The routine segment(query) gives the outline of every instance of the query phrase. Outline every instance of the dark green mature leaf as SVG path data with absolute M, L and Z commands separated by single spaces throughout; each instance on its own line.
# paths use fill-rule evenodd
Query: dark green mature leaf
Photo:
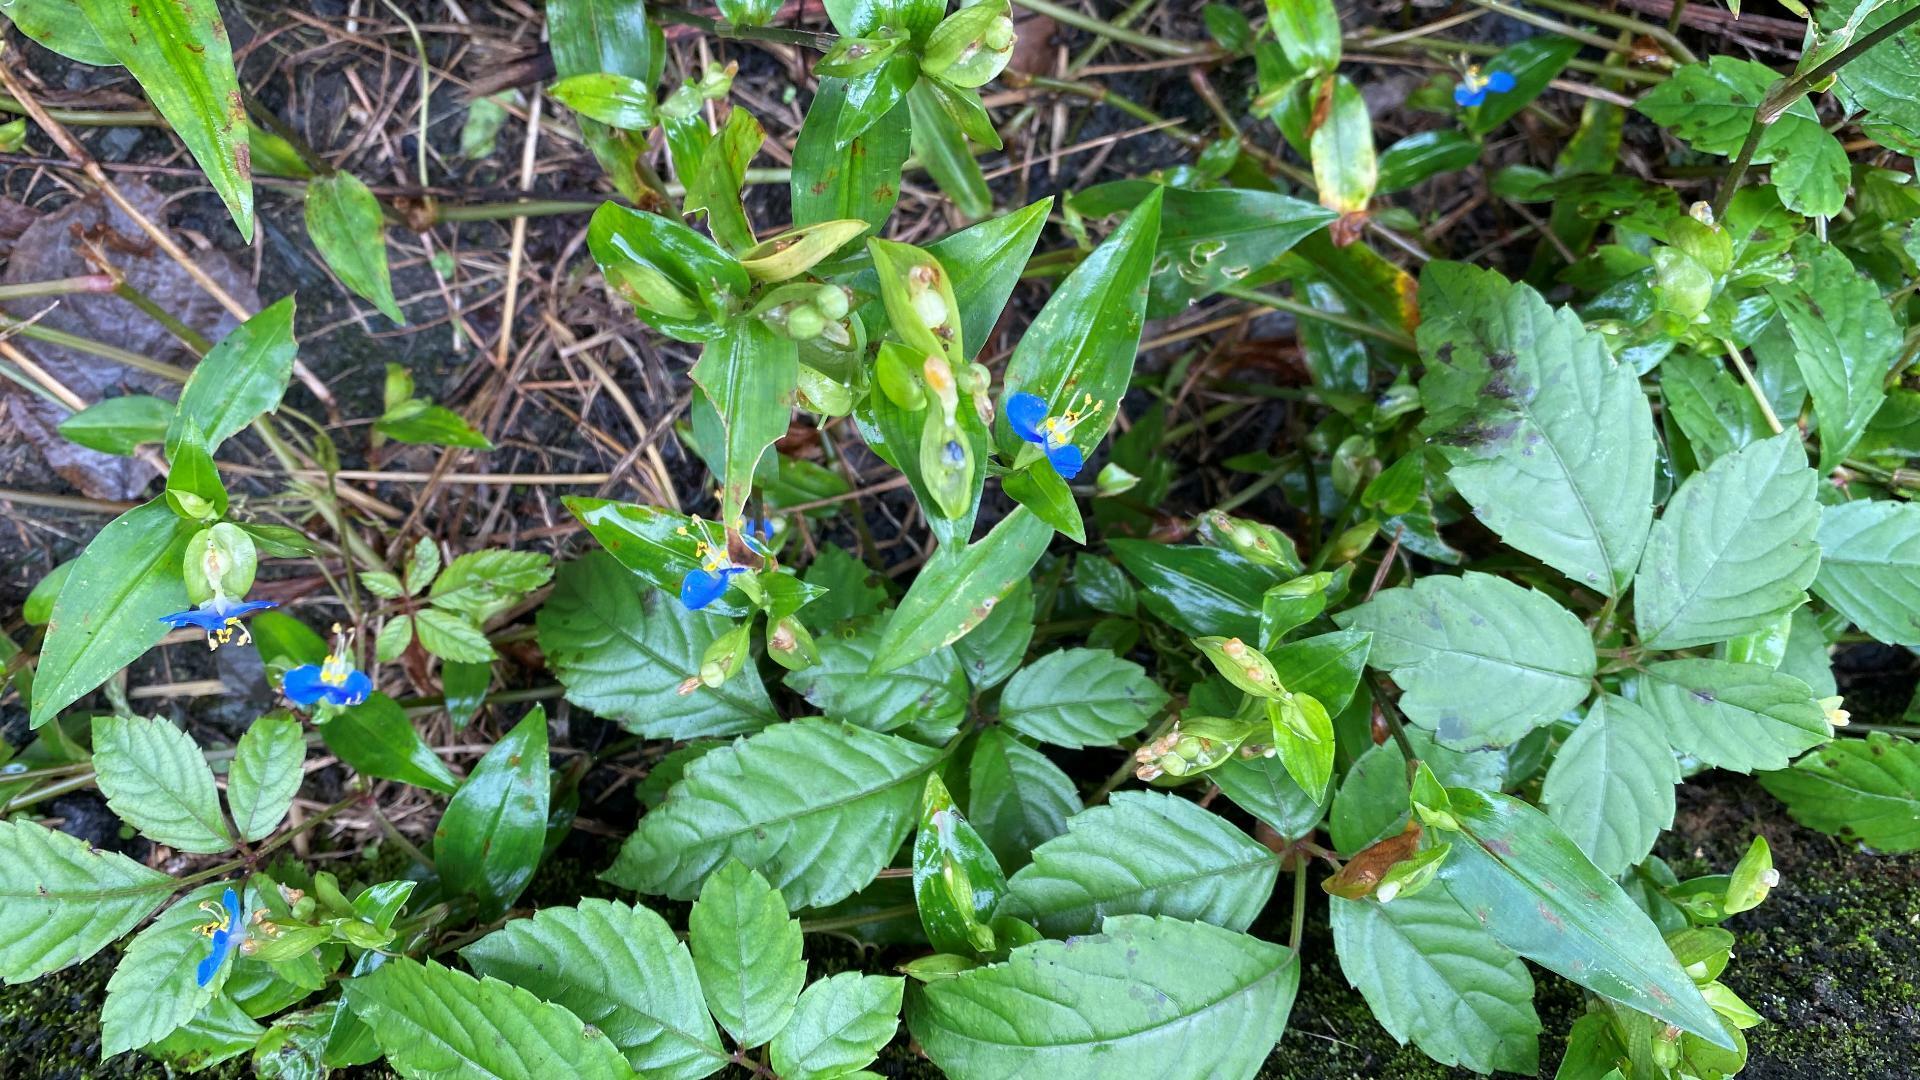
M 771 1063 L 782 1080 L 823 1080 L 844 1076 L 872 1062 L 897 1031 L 905 980 L 899 977 L 869 975 L 849 970 L 814 982 L 801 995 L 790 1022 L 775 1037 L 769 1049 Z
M 693 899 L 704 876 L 733 857 L 768 876 L 793 908 L 822 906 L 842 899 L 869 883 L 888 862 L 910 830 L 923 776 L 942 758 L 940 752 L 897 738 L 815 718 L 776 725 L 696 759 L 662 805 L 644 816 L 603 878 L 620 886 L 679 899 Z
M 1371 747 L 1361 754 L 1341 781 L 1329 810 L 1328 831 L 1336 852 L 1348 858 L 1377 842 L 1402 831 L 1411 811 L 1409 778 L 1405 758 L 1396 744 L 1386 743 Z
M 700 1080 L 724 1067 L 727 1059 L 701 997 L 701 983 L 691 956 L 665 921 L 649 909 L 608 900 L 583 899 L 574 907 L 547 907 L 530 918 L 516 919 L 461 950 L 461 956 L 477 973 L 509 983 L 563 1007 L 607 1037 L 635 1069 L 662 1080 Z
M 546 839 L 550 791 L 547 721 L 543 707 L 536 705 L 511 731 L 488 750 L 452 798 L 434 834 L 434 860 L 443 884 L 450 892 L 470 894 L 480 901 L 481 919 L 491 919 L 505 912 L 529 883 L 540 860 Z
M 1117 792 L 1106 805 L 1089 808 L 1067 821 L 1068 832 L 1036 847 L 1032 863 L 1015 873 L 998 914 L 1022 918 L 1053 937 L 1094 932 L 1109 915 L 1146 914 L 1212 923 L 1234 930 L 1245 930 L 1264 907 L 1277 879 L 1279 860 L 1274 853 L 1216 815 L 1177 795 L 1149 792 Z
M 247 123 L 228 37 L 216 6 L 180 0 L 158 0 L 135 4 L 114 0 L 76 0 L 104 44 L 138 81 L 150 100 L 193 155 L 200 168 L 228 208 L 243 241 L 251 242 L 254 236 L 253 199 Z
M 579 1018 L 560 1005 L 544 1002 L 528 991 L 491 978 L 478 979 L 430 961 L 423 964 L 405 957 L 392 959 L 371 972 L 345 981 L 345 1000 L 370 1029 L 391 1066 L 405 1077 L 474 1080 L 547 1080 L 559 1076 L 589 1080 L 629 1080 L 633 1074 L 615 1043 L 600 1032 L 587 1029 Z
M 1338 715 L 1351 700 L 1370 654 L 1372 643 L 1371 632 L 1360 629 L 1348 629 L 1306 638 L 1285 644 L 1266 654 L 1283 686 L 1290 692 L 1307 694 L 1318 700 L 1329 714 Z
M 1128 572 L 1141 583 L 1140 599 L 1150 612 L 1180 631 L 1193 636 L 1217 635 L 1258 641 L 1260 626 L 1259 598 L 1282 578 L 1275 569 L 1253 563 L 1225 549 L 1193 545 L 1168 545 L 1145 540 L 1115 539 L 1108 545 Z
M 294 335 L 295 297 L 290 295 L 267 307 L 223 337 L 195 367 L 181 393 L 166 439 L 169 456 L 185 438 L 197 433 L 207 448 L 216 449 L 263 414 L 277 410 L 292 373 L 298 347 Z
M 115 53 L 107 47 L 74 0 L 0 0 L 0 14 L 28 37 L 54 52 L 83 64 L 99 67 L 117 67 L 120 62 Z
M 893 670 L 959 640 L 982 623 L 1019 582 L 1025 580 L 1053 535 L 1051 527 L 1024 508 L 1017 508 L 1000 521 L 982 540 L 964 547 L 940 546 L 920 571 L 888 623 L 870 669 L 875 675 Z
M 1789 814 L 1801 824 L 1888 852 L 1920 851 L 1920 743 L 1874 731 L 1864 739 L 1839 739 L 1800 759 L 1791 769 L 1759 774 L 1761 785 L 1786 804 Z
M 1555 755 L 1544 780 L 1541 800 L 1553 822 L 1582 849 L 1603 873 L 1616 877 L 1645 858 L 1661 831 L 1671 827 L 1675 811 L 1674 788 L 1682 776 L 1661 721 L 1639 704 L 1611 695 L 1596 702 L 1585 719 Z
M 706 647 L 731 626 L 727 619 L 702 611 L 691 611 L 621 567 L 610 554 L 594 552 L 560 568 L 553 591 L 536 616 L 539 642 L 571 702 L 649 738 L 683 739 L 750 732 L 780 720 L 755 669 L 743 669 L 717 688 L 698 683 L 687 695 L 678 694 L 679 686 L 698 673 Z
M 1514 88 L 1506 93 L 1488 95 L 1483 103 L 1466 111 L 1464 127 L 1477 136 L 1489 134 L 1523 109 L 1540 95 L 1580 49 L 1580 43 L 1569 38 L 1548 34 L 1530 38 L 1505 48 L 1482 65 L 1487 72 L 1507 72 L 1515 78 Z
M 656 50 L 657 28 L 649 27 L 643 0 L 552 0 L 546 6 L 547 37 L 558 78 L 606 72 L 638 80 L 651 87 L 659 82 L 665 52 Z M 580 122 L 581 136 L 619 192 L 630 200 L 640 201 L 648 187 L 638 171 L 639 158 L 648 148 L 646 133 L 617 131 L 590 119 Z
M 1382 591 L 1370 602 L 1335 616 L 1341 627 L 1371 630 L 1374 634 L 1369 664 L 1390 672 L 1405 692 L 1398 705 L 1410 720 L 1434 731 L 1441 744 L 1463 749 L 1479 745 L 1504 745 L 1577 706 L 1586 698 L 1596 663 L 1587 630 L 1576 617 L 1543 594 L 1486 574 L 1469 572 L 1459 577 L 1426 577 L 1409 587 Z
M 1467 168 L 1479 160 L 1483 144 L 1478 139 L 1458 129 L 1444 128 L 1420 132 L 1404 137 L 1381 151 L 1378 160 L 1378 192 L 1385 194 L 1407 189 L 1435 175 Z
M 653 507 L 575 496 L 562 500 L 569 510 L 619 563 L 656 588 L 677 596 L 685 574 L 701 562 L 700 543 L 724 547 L 724 531 L 716 524 Z M 730 591 L 702 610 L 735 618 L 747 614 L 751 607 Z
M 766 1043 L 788 1025 L 806 977 L 801 927 L 797 919 L 790 918 L 784 900 L 763 876 L 736 860 L 729 860 L 707 878 L 688 917 L 688 937 L 708 1008 L 740 1046 L 756 1047 Z
M 1837 247 L 1805 236 L 1795 246 L 1793 279 L 1767 286 L 1794 345 L 1793 357 L 1812 397 L 1820 438 L 1820 468 L 1823 473 L 1839 465 L 1857 443 L 1886 398 L 1885 381 L 1903 345 L 1900 328 L 1874 280 L 1860 273 Z
M 89 958 L 139 924 L 175 889 L 174 878 L 113 852 L 98 851 L 80 839 L 28 821 L 0 821 L 0 978 L 9 984 L 24 983 Z
M 1320 821 L 1325 808 L 1295 782 L 1278 756 L 1247 759 L 1236 755 L 1206 774 L 1233 803 L 1273 829 L 1284 838 L 1295 839 L 1306 836 Z
M 1032 1075 L 1058 1080 L 1109 1080 L 1120 1062 L 1130 1074 L 1177 1080 L 1252 1077 L 1283 1031 L 1299 981 L 1299 962 L 1291 950 L 1210 925 L 1142 915 L 1106 919 L 1101 933 L 1067 942 L 1046 941 L 1016 949 L 1007 961 L 927 984 L 910 1002 L 907 1022 L 933 1063 L 956 1080 Z
M 1819 597 L 1877 640 L 1890 644 L 1920 646 L 1920 508 L 1906 502 L 1861 500 L 1824 507 L 1816 535 L 1822 561 L 1813 588 Z
M 102 400 L 70 416 L 57 426 L 60 434 L 76 444 L 101 452 L 121 456 L 131 456 L 142 445 L 162 442 L 176 410 L 173 403 L 148 395 L 130 394 Z
M 1906 84 L 1916 56 L 1920 56 L 1920 30 L 1912 25 L 1848 61 L 1837 74 L 1832 90 L 1849 112 L 1864 111 L 1860 121 L 1863 131 L 1883 144 L 1909 154 L 1920 148 L 1920 110 Z M 1877 4 L 1857 28 L 1862 37 L 1911 7 L 1911 0 L 1903 2 Z M 1847 11 L 1846 5 L 1818 5 L 1815 14 L 1824 28 L 1830 28 L 1835 16 Z M 1868 6 L 1864 0 L 1857 11 Z
M 55 602 L 33 685 L 31 724 L 37 728 L 152 647 L 167 633 L 161 617 L 189 606 L 180 568 L 194 526 L 175 515 L 162 497 L 122 514 L 103 528 L 74 562 Z
M 456 791 L 459 782 L 418 733 L 404 711 L 391 697 L 375 692 L 367 701 L 341 711 L 318 728 L 327 747 L 345 764 L 367 777 L 395 780 L 450 795 Z
M 384 238 L 385 223 L 378 201 L 364 183 L 350 173 L 338 172 L 309 181 L 306 196 L 306 226 L 309 238 L 328 265 L 350 290 L 373 304 L 394 323 L 405 324 L 405 317 L 393 294 Z
M 1827 741 L 1832 734 L 1824 713 L 1805 682 L 1762 665 L 1706 659 L 1683 659 L 1652 663 L 1638 679 L 1640 702 L 1659 719 L 1673 747 L 1710 765 L 1742 772 L 1784 768 L 1796 754 Z
M 175 1031 L 145 1048 L 148 1054 L 181 1071 L 207 1070 L 216 1065 L 254 1050 L 267 1031 L 227 994 L 216 994 L 206 1007 Z
M 253 843 L 271 834 L 284 819 L 303 778 L 306 744 L 300 724 L 286 715 L 268 715 L 256 719 L 239 740 L 229 773 L 227 795 L 229 810 L 243 840 Z
M 795 144 L 791 199 L 794 225 L 849 219 L 866 221 L 871 228 L 842 248 L 851 251 L 890 217 L 898 197 L 902 166 L 909 152 L 908 109 L 898 104 L 851 142 L 841 147 L 835 139 L 846 96 L 846 80 L 822 77 Z
M 1637 101 L 1635 108 L 1702 152 L 1729 157 L 1737 153 L 1755 119 L 1757 108 L 1779 76 L 1762 64 L 1727 56 L 1714 56 L 1704 63 L 1683 66 Z M 1773 163 L 1772 179 L 1786 208 L 1808 216 L 1832 216 L 1843 208 L 1851 171 L 1840 141 L 1824 129 L 1811 103 L 1802 97 L 1765 131 L 1751 160 L 1757 164 Z
M 1421 271 L 1421 300 L 1426 317 L 1416 336 L 1429 369 L 1420 386 L 1432 414 L 1421 428 L 1437 436 L 1451 465 L 1449 477 L 1480 518 L 1511 546 L 1539 558 L 1581 584 L 1611 596 L 1622 592 L 1639 559 L 1652 518 L 1655 448 L 1651 411 L 1633 370 L 1615 362 L 1603 336 L 1587 329 L 1571 308 L 1552 308 L 1530 287 L 1507 282 L 1498 272 L 1436 261 Z
M 751 289 L 751 279 L 741 264 L 712 240 L 673 219 L 608 202 L 595 211 L 588 228 L 588 248 L 612 290 L 634 305 L 637 313 L 651 325 L 679 341 L 700 342 L 715 340 L 731 332 L 733 311 Z
M 1820 513 L 1814 498 L 1817 476 L 1808 466 L 1798 432 L 1790 430 L 1721 458 L 1682 484 L 1653 528 L 1635 583 L 1635 622 L 1644 644 L 1658 648 L 1678 648 L 1721 641 L 1772 624 L 1805 601 L 1804 590 L 1816 577 L 1821 553 L 1813 540 Z
M 1022 581 L 995 606 L 994 612 L 973 631 L 954 643 L 952 647 L 972 688 L 977 691 L 989 689 L 1005 681 L 1024 661 L 1036 628 L 1034 592 L 1030 583 Z
M 1110 236 L 1064 278 L 1017 344 L 1004 374 L 1004 394 L 1033 393 L 1047 402 L 1050 416 L 1074 407 L 1082 413 L 1096 406 L 1100 411 L 1073 429 L 1072 441 L 1089 459 L 1117 414 L 1119 400 L 1128 388 L 1141 331 L 1160 227 L 1164 188 L 1149 193 Z M 1004 422 L 998 425 L 997 443 L 1007 460 L 1037 457 L 1039 449 L 1020 442 Z
M 1081 799 L 1071 778 L 1037 749 L 1028 746 L 997 726 L 981 731 L 968 768 L 969 788 L 967 807 L 969 818 L 1004 868 L 1016 869 L 1028 861 L 1034 848 L 1066 832 L 1068 820 L 1082 810 Z
M 100 1014 L 100 1050 L 103 1060 L 127 1050 L 148 1045 L 182 1027 L 212 999 L 230 965 L 222 969 L 206 987 L 197 986 L 195 968 L 209 951 L 208 939 L 194 929 L 208 920 L 200 905 L 204 901 L 217 901 L 225 885 L 216 881 L 187 894 L 133 939 L 114 970 Z
M 915 156 L 964 217 L 977 220 L 991 212 L 993 203 L 979 165 L 960 126 L 940 102 L 933 84 L 928 79 L 919 79 L 906 94 L 905 103 L 909 111 L 911 144 Z
M 879 678 L 867 673 L 879 641 L 880 627 L 870 625 L 824 634 L 817 642 L 820 657 L 813 665 L 786 675 L 785 682 L 825 716 L 884 733 L 907 727 L 951 733 L 964 718 L 968 701 L 968 684 L 953 650 L 944 648 Z
M 1321 206 L 1277 193 L 1253 189 L 1189 190 L 1172 187 L 1165 192 L 1161 229 L 1156 247 L 1156 266 L 1171 260 L 1170 268 L 1153 272 L 1147 317 L 1164 318 L 1186 311 L 1190 305 L 1274 262 L 1303 238 L 1325 228 L 1337 215 Z
M 1040 741 L 1073 748 L 1111 744 L 1142 729 L 1166 704 L 1168 697 L 1139 664 L 1119 658 L 1106 649 L 1076 648 L 1049 653 L 1019 671 L 1008 683 L 1000 699 L 1001 720 L 1009 729 Z
M 723 524 L 739 521 L 761 457 L 775 441 L 786 434 L 791 415 L 791 398 L 798 379 L 798 343 L 779 335 L 757 318 L 739 318 L 730 323 L 723 335 L 707 345 L 691 375 L 718 412 L 725 433 L 720 504 Z
M 1049 196 L 1027 206 L 955 232 L 926 247 L 949 270 L 949 281 L 961 319 L 963 340 L 969 360 L 984 346 L 1045 224 L 1053 201 Z
M 1493 938 L 1445 889 L 1431 888 L 1386 903 L 1330 897 L 1334 947 L 1347 982 L 1359 990 L 1383 1027 L 1402 1043 L 1410 1039 L 1430 1057 L 1445 1065 L 1460 1065 L 1484 1074 L 1498 1070 L 1532 1075 L 1538 1069 L 1540 1021 L 1533 1007 L 1534 982 L 1521 959 Z

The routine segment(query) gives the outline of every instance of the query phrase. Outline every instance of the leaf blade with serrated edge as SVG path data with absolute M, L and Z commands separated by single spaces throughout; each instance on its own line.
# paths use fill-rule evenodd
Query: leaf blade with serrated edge
M 1143 668 L 1104 649 L 1074 648 L 1047 654 L 1016 673 L 1002 693 L 1000 708 L 1002 722 L 1013 730 L 1042 742 L 1073 748 L 1110 744 L 1141 729 L 1168 701 L 1167 693 L 1151 680 Z
M 1600 699 L 1555 755 L 1544 780 L 1542 802 L 1552 820 L 1573 839 L 1603 873 L 1615 877 L 1645 858 L 1661 831 L 1671 827 L 1675 812 L 1674 788 L 1682 776 L 1660 721 L 1639 704 L 1611 695 Z
M 1760 774 L 1759 781 L 1772 795 L 1785 803 L 1792 818 L 1805 826 L 1848 839 L 1854 839 L 1890 854 L 1920 850 L 1920 743 L 1872 731 L 1865 740 L 1836 740 L 1817 752 L 1803 757 L 1790 769 Z
M 99 786 L 115 813 L 149 839 L 188 852 L 212 854 L 230 850 L 235 844 L 221 811 L 214 777 L 194 739 L 166 719 L 101 715 L 92 719 L 93 761 Z
M 969 765 L 968 817 L 1005 869 L 1013 869 L 1029 860 L 1032 849 L 1066 831 L 1068 819 L 1083 810 L 1081 799 L 1071 778 L 1037 749 L 1027 746 L 998 726 L 981 731 Z
M 742 1047 L 758 1047 L 770 1041 L 786 1027 L 805 982 L 806 964 L 802 958 L 803 938 L 799 920 L 791 918 L 782 896 L 758 873 L 736 860 L 730 860 L 706 878 L 688 918 L 688 940 L 709 1010 Z
M 0 820 L 0 978 L 9 984 L 26 982 L 89 958 L 136 926 L 175 890 L 174 878 L 113 852 L 95 850 L 82 840 L 31 822 Z
M 1823 710 L 1813 698 L 1811 688 L 1799 679 L 1764 666 L 1707 659 L 1682 659 L 1651 663 L 1637 679 L 1640 702 L 1660 720 L 1673 747 L 1710 765 L 1742 772 L 1785 768 L 1794 755 L 1825 742 L 1832 734 Z
M 228 808 L 243 840 L 255 842 L 271 834 L 283 820 L 302 781 L 306 747 L 300 724 L 285 715 L 271 715 L 258 718 L 239 739 L 228 779 Z
M 127 947 L 108 982 L 107 995 L 100 1012 L 102 1060 L 127 1050 L 145 1046 L 171 1033 L 192 1019 L 214 996 L 231 964 L 225 965 L 204 988 L 197 983 L 196 968 L 212 946 L 194 927 L 209 921 L 202 902 L 217 902 L 227 886 L 216 881 L 187 894 L 138 934 Z
M 1920 508 L 1904 502 L 1860 500 L 1824 507 L 1815 537 L 1821 551 L 1821 564 L 1812 589 L 1824 601 L 1880 642 L 1920 647 Z
M 803 992 L 790 1022 L 774 1039 L 769 1049 L 772 1065 L 783 1080 L 822 1080 L 843 1076 L 872 1062 L 898 1029 L 905 980 L 895 976 L 877 976 L 848 971 L 818 980 Z

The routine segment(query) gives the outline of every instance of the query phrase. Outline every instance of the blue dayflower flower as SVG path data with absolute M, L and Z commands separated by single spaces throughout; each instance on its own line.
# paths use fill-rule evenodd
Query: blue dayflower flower
M 1062 478 L 1068 480 L 1075 478 L 1084 465 L 1084 454 L 1072 441 L 1072 432 L 1078 424 L 1098 413 L 1101 407 L 1089 394 L 1084 397 L 1080 407 L 1068 409 L 1058 415 L 1049 415 L 1047 402 L 1038 395 L 1018 391 L 1004 401 L 1004 411 L 1011 429 L 1022 440 L 1042 446 L 1050 463 Z
M 365 701 L 373 689 L 372 681 L 365 673 L 354 668 L 348 656 L 349 637 L 335 624 L 336 647 L 323 663 L 302 665 L 287 671 L 283 678 L 282 692 L 289 701 L 302 708 L 309 708 L 318 703 L 344 707 L 357 705 Z
M 194 608 L 164 616 L 159 620 L 174 629 L 193 627 L 205 630 L 210 650 L 231 642 L 237 637 L 240 645 L 250 644 L 251 638 L 241 620 L 252 613 L 276 607 L 277 603 L 270 601 L 236 601 L 217 593 L 213 598 Z
M 1502 94 L 1515 89 L 1516 79 L 1510 72 L 1496 71 L 1483 75 L 1477 66 L 1470 66 L 1452 93 L 1457 106 L 1464 108 L 1478 106 L 1484 102 L 1488 94 Z
M 683 605 L 690 610 L 700 610 L 717 600 L 730 588 L 730 581 L 733 576 L 745 572 L 747 568 L 733 565 L 725 565 L 711 568 L 704 566 L 688 572 L 683 579 L 680 590 L 680 599 Z
M 229 886 L 224 891 L 221 902 L 203 901 L 200 906 L 214 917 L 211 921 L 196 928 L 197 932 L 210 939 L 210 953 L 197 964 L 195 973 L 197 985 L 202 988 L 209 986 L 230 955 L 246 938 L 246 930 L 239 897 L 233 887 Z

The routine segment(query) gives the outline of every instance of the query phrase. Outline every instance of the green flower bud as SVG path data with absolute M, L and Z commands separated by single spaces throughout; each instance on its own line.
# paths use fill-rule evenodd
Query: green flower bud
M 810 632 L 795 616 L 788 615 L 777 622 L 768 637 L 768 655 L 788 670 L 799 671 L 811 666 L 819 661 L 818 648 Z
M 850 308 L 850 300 L 847 290 L 837 285 L 826 284 L 821 286 L 814 296 L 812 304 L 827 319 L 836 321 L 845 318 Z
M 889 341 L 881 345 L 875 363 L 875 380 L 883 393 L 897 406 L 912 413 L 925 409 L 927 404 L 925 389 L 914 369 L 921 361 L 921 357 L 912 350 L 896 342 Z
M 810 306 L 794 306 L 786 311 L 786 324 L 789 335 L 798 340 L 806 340 L 819 336 L 825 328 L 826 320 L 818 310 Z
M 741 622 L 716 638 L 705 650 L 699 670 L 699 681 L 710 688 L 716 688 L 742 669 L 749 651 L 751 620 Z
M 257 552 L 252 538 L 242 529 L 232 523 L 220 522 L 208 528 L 200 530 L 190 539 L 183 563 L 183 575 L 190 601 L 199 605 L 218 595 L 236 600 L 244 597 L 253 584 L 257 567 Z
M 989 82 L 1004 70 L 1012 55 L 1015 39 L 1015 32 L 1007 3 L 989 1 L 954 12 L 941 22 L 929 36 L 923 51 L 922 66 L 926 73 L 954 87 L 973 88 Z

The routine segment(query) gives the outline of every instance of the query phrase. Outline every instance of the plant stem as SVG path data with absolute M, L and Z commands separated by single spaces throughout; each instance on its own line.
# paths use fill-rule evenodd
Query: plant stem
M 824 52 L 832 47 L 838 39 L 837 34 L 771 27 L 757 27 L 741 26 L 715 19 L 679 8 L 658 7 L 649 9 L 649 14 L 662 22 L 695 27 L 720 38 L 790 45 Z
M 1385 692 L 1385 678 L 1375 673 L 1370 679 L 1375 704 L 1379 708 L 1391 735 L 1401 750 L 1410 770 L 1417 759 L 1415 751 L 1405 731 L 1404 724 L 1397 707 Z
M 1576 0 L 1528 0 L 1536 5 L 1560 12 L 1577 18 L 1649 38 L 1658 43 L 1675 60 L 1682 64 L 1697 63 L 1697 57 L 1670 29 L 1617 13 L 1596 9 Z M 1618 50 L 1622 47 L 1617 41 L 1609 45 L 1610 50 Z
M 1574 27 L 1558 20 L 1507 4 L 1501 0 L 1471 0 L 1476 4 L 1489 10 L 1575 40 L 1610 53 L 1616 48 L 1616 43 L 1600 35 Z M 1583 9 L 1583 17 L 1591 17 L 1593 13 Z
M 69 295 L 79 293 L 104 293 L 114 291 L 114 278 L 105 274 L 91 274 L 37 282 L 31 282 L 0 286 L 0 301 Z
M 1416 341 L 1404 332 L 1378 326 L 1343 313 L 1325 311 L 1299 301 L 1269 293 L 1228 285 L 1218 290 L 1221 294 L 1301 317 L 1315 319 L 1354 333 L 1372 337 L 1394 346 L 1411 351 L 1416 348 Z
M 1218 55 L 1218 51 L 1209 45 L 1172 40 L 1141 33 L 1045 0 L 1016 0 L 1017 5 L 1059 23 L 1152 53 L 1175 57 L 1210 58 Z
M 801 923 L 802 931 L 806 933 L 830 932 L 849 929 L 873 922 L 913 915 L 918 912 L 915 904 L 903 904 L 861 913 L 816 920 L 806 920 Z
M 156 110 L 96 110 L 51 108 L 46 110 L 47 115 L 65 124 L 76 126 L 123 126 L 127 127 L 150 126 L 162 127 L 169 126 Z M 19 99 L 9 94 L 0 93 L 0 113 L 27 114 L 29 110 Z
M 1307 887 L 1308 859 L 1302 854 L 1295 852 L 1295 858 L 1293 899 L 1288 947 L 1292 952 L 1299 953 L 1303 939 L 1305 911 L 1308 892 Z
M 131 351 L 33 323 L 19 322 L 0 315 L 0 336 L 15 334 L 21 337 L 81 351 L 178 383 L 185 383 L 188 373 L 174 366 Z
M 1773 434 L 1777 435 L 1782 433 L 1784 429 L 1769 400 L 1755 378 L 1739 347 L 1730 341 L 1723 339 L 1722 343 L 1747 388 L 1759 407 Z

